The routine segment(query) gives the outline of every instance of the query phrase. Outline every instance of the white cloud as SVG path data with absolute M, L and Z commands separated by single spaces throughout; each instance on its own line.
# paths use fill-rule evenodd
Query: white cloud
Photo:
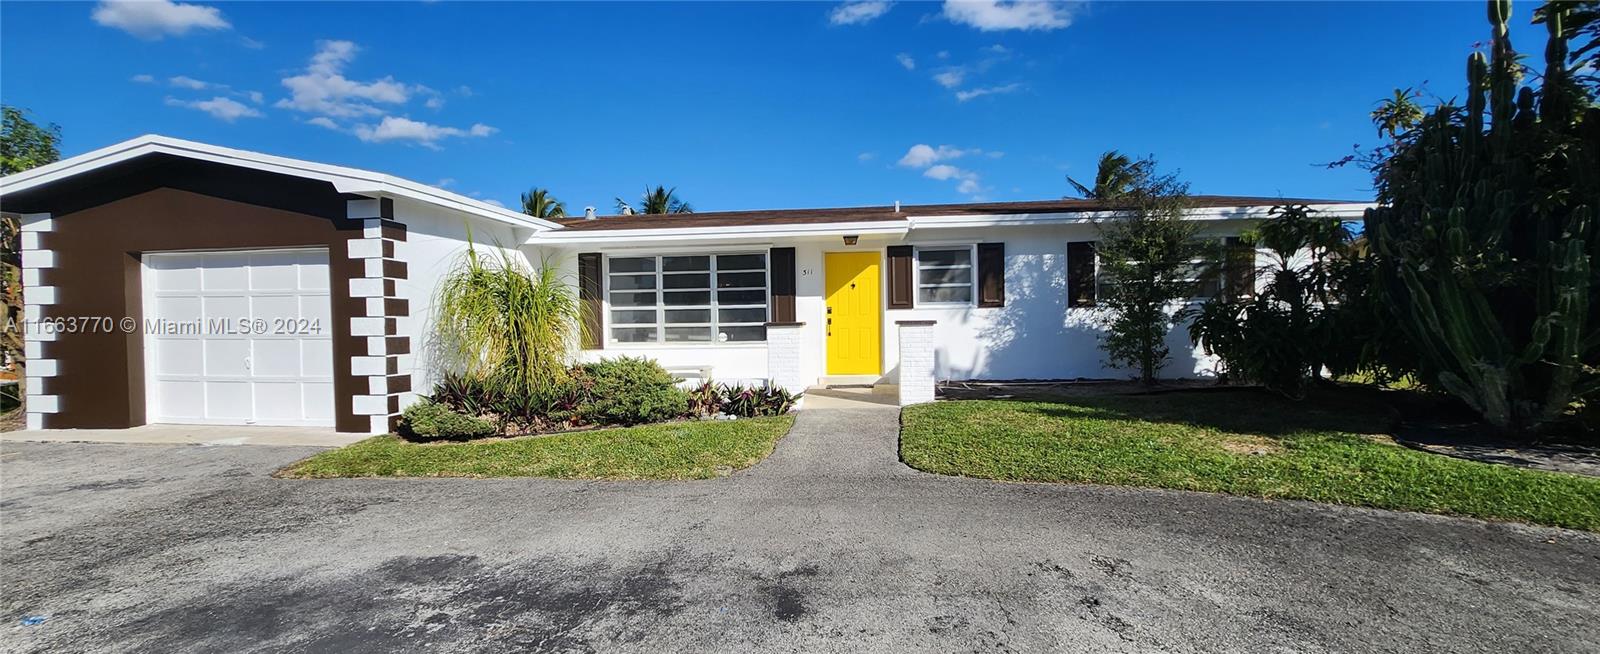
M 999 44 L 995 44 L 985 49 L 988 51 L 997 54 L 1006 54 L 1011 51 L 1003 45 Z
M 326 117 L 319 116 L 307 120 L 306 123 L 326 128 L 332 130 L 341 130 L 337 123 Z
M 436 110 L 443 108 L 447 102 L 442 95 L 436 93 L 430 96 L 424 103 L 425 108 Z
M 943 7 L 943 15 L 954 23 L 967 25 L 983 31 L 1024 30 L 1051 30 L 1068 27 L 1072 21 L 1072 14 L 1068 4 L 1061 2 L 1023 0 L 946 0 Z
M 950 53 L 946 50 L 942 50 L 937 52 L 936 56 L 940 59 L 949 59 Z
M 483 202 L 498 207 L 505 208 L 506 205 L 500 201 L 495 199 L 484 199 Z
M 370 82 L 353 81 L 343 76 L 343 69 L 357 54 L 360 48 L 350 41 L 320 41 L 316 52 L 310 60 L 305 73 L 282 79 L 281 84 L 290 90 L 292 97 L 279 100 L 274 106 L 315 114 L 340 118 L 381 115 L 385 112 L 374 104 L 403 104 L 408 100 L 413 89 L 387 76 Z
M 250 99 L 250 101 L 256 104 L 262 104 L 264 101 L 264 94 L 259 91 L 249 91 L 244 94 Z
M 261 117 L 262 113 L 256 109 L 226 97 L 218 96 L 209 100 L 195 101 L 185 101 L 170 97 L 166 98 L 166 103 L 170 106 L 183 107 L 202 111 L 220 120 L 231 123 L 240 118 L 251 117 Z
M 155 82 L 155 78 L 149 74 L 138 74 L 131 77 L 130 81 L 137 83 L 150 84 Z
M 258 40 L 245 36 L 241 36 L 239 42 L 245 48 L 257 50 L 265 48 L 266 44 Z
M 119 0 L 100 2 L 91 14 L 93 20 L 100 25 L 120 29 L 138 38 L 149 40 L 158 40 L 168 36 L 183 36 L 193 29 L 212 30 L 223 30 L 232 28 L 217 8 L 191 4 L 174 3 L 170 0 Z
M 896 164 L 903 167 L 923 168 L 941 161 L 953 160 L 964 156 L 982 154 L 983 150 L 978 148 L 966 149 L 957 148 L 946 145 L 941 145 L 936 148 L 926 144 L 915 144 L 906 153 Z
M 876 158 L 877 154 L 874 152 L 862 152 L 857 155 L 858 162 L 865 162 L 870 161 Z
M 453 137 L 484 137 L 497 133 L 497 129 L 479 122 L 464 130 L 453 127 L 435 125 L 403 117 L 385 116 L 376 126 L 365 124 L 357 124 L 352 131 L 357 137 L 367 142 L 409 141 L 435 149 L 438 141 Z
M 438 181 L 433 185 L 440 188 L 446 188 L 455 184 L 457 180 L 449 177 L 438 179 Z
M 945 164 L 940 164 L 929 167 L 923 172 L 923 176 L 932 179 L 941 181 L 954 180 L 958 181 L 957 192 L 968 194 L 981 192 L 982 188 L 979 175 L 974 172 Z
M 934 75 L 933 79 L 942 86 L 948 89 L 952 89 L 961 85 L 965 78 L 966 72 L 962 69 L 956 68 L 943 71 Z
M 1012 83 L 1003 85 L 990 87 L 983 87 L 959 91 L 955 94 L 959 102 L 965 102 L 975 98 L 987 95 L 1003 94 L 1012 93 L 1021 89 L 1022 85 L 1019 83 Z
M 907 70 L 914 70 L 916 66 L 915 60 L 908 53 L 900 53 L 896 55 L 896 60 Z
M 850 25 L 867 23 L 883 15 L 889 10 L 892 3 L 878 0 L 863 0 L 846 2 L 834 8 L 829 15 L 830 23 L 834 25 Z
M 206 82 L 185 76 L 179 76 L 171 77 L 168 81 L 171 86 L 195 90 L 201 90 L 209 87 L 211 85 Z

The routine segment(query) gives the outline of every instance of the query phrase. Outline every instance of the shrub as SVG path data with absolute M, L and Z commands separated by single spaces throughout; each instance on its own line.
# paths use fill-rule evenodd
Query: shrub
M 588 364 L 581 367 L 581 379 L 576 380 L 577 412 L 584 419 L 592 423 L 629 425 L 670 420 L 685 415 L 689 407 L 689 394 L 677 386 L 677 380 L 652 359 L 621 357 Z
M 496 426 L 489 421 L 459 413 L 444 404 L 430 400 L 423 400 L 412 405 L 404 411 L 400 424 L 402 433 L 407 436 L 425 439 L 469 439 L 490 436 L 496 433 Z
M 705 380 L 689 392 L 689 414 L 693 416 L 714 415 L 721 412 L 723 401 L 721 392 L 717 385 L 709 380 Z
M 501 396 L 481 380 L 467 375 L 452 373 L 446 373 L 436 385 L 430 399 L 457 412 L 471 416 L 480 416 L 489 411 L 501 400 Z
M 741 417 L 754 417 L 783 415 L 793 408 L 797 395 L 789 393 L 786 389 L 773 385 L 768 382 L 759 387 L 749 386 L 733 386 L 725 385 L 721 387 L 721 408 L 723 412 Z
M 513 251 L 495 247 L 486 255 L 471 245 L 440 282 L 436 300 L 434 346 L 444 368 L 504 395 L 528 396 L 543 393 L 563 381 L 569 371 L 568 358 L 580 334 L 580 306 L 571 285 L 562 279 L 558 267 L 548 260 L 531 268 Z

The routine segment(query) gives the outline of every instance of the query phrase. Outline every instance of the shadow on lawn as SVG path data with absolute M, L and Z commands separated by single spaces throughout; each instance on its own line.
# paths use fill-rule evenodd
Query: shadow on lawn
M 1366 393 L 1335 389 L 1306 400 L 1293 400 L 1259 389 L 1213 388 L 1152 393 L 1089 396 L 1048 400 L 1016 398 L 998 400 L 1027 404 L 1020 411 L 1060 419 L 1097 419 L 1176 423 L 1238 434 L 1277 437 L 1309 432 L 1343 432 L 1359 434 L 1390 434 L 1398 421 L 1398 413 L 1382 398 Z

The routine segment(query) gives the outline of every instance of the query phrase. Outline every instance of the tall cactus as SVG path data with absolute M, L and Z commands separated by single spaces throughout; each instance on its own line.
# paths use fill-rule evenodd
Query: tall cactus
M 1466 108 L 1446 104 L 1435 109 L 1416 126 L 1396 139 L 1394 152 L 1376 169 L 1380 206 L 1366 213 L 1366 232 L 1376 248 L 1377 292 L 1421 355 L 1423 376 L 1466 402 L 1489 422 L 1504 429 L 1536 428 L 1560 416 L 1575 399 L 1600 400 L 1600 284 L 1595 263 L 1600 254 L 1593 213 L 1600 208 L 1600 110 L 1594 106 L 1593 90 L 1579 87 L 1570 74 L 1562 25 L 1566 9 L 1553 1 L 1539 10 L 1550 33 L 1539 89 L 1518 85 L 1516 54 L 1509 39 L 1510 0 L 1489 0 L 1488 15 L 1492 30 L 1490 58 L 1476 52 L 1468 59 Z

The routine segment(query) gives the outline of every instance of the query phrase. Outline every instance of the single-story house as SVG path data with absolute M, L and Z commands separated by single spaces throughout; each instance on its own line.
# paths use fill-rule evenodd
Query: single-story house
M 932 399 L 934 380 L 1103 378 L 1126 376 L 1104 366 L 1096 317 L 1095 221 L 1117 216 L 1113 208 L 1092 199 L 592 217 L 547 221 L 447 191 L 382 174 L 149 135 L 0 179 L 0 210 L 21 215 L 29 428 L 124 428 L 148 423 L 314 425 L 350 432 L 386 432 L 402 409 L 436 381 L 429 362 L 430 318 L 437 283 L 471 241 L 530 262 L 563 266 L 588 311 L 581 357 L 650 356 L 677 373 L 726 381 L 769 380 L 797 390 L 821 383 L 896 383 L 907 400 Z M 1365 203 L 1264 197 L 1195 196 L 1193 215 L 1209 238 L 1228 239 L 1264 218 L 1273 205 L 1299 202 L 1340 217 L 1359 217 Z M 1205 376 L 1214 365 L 1175 331 L 1169 376 Z

